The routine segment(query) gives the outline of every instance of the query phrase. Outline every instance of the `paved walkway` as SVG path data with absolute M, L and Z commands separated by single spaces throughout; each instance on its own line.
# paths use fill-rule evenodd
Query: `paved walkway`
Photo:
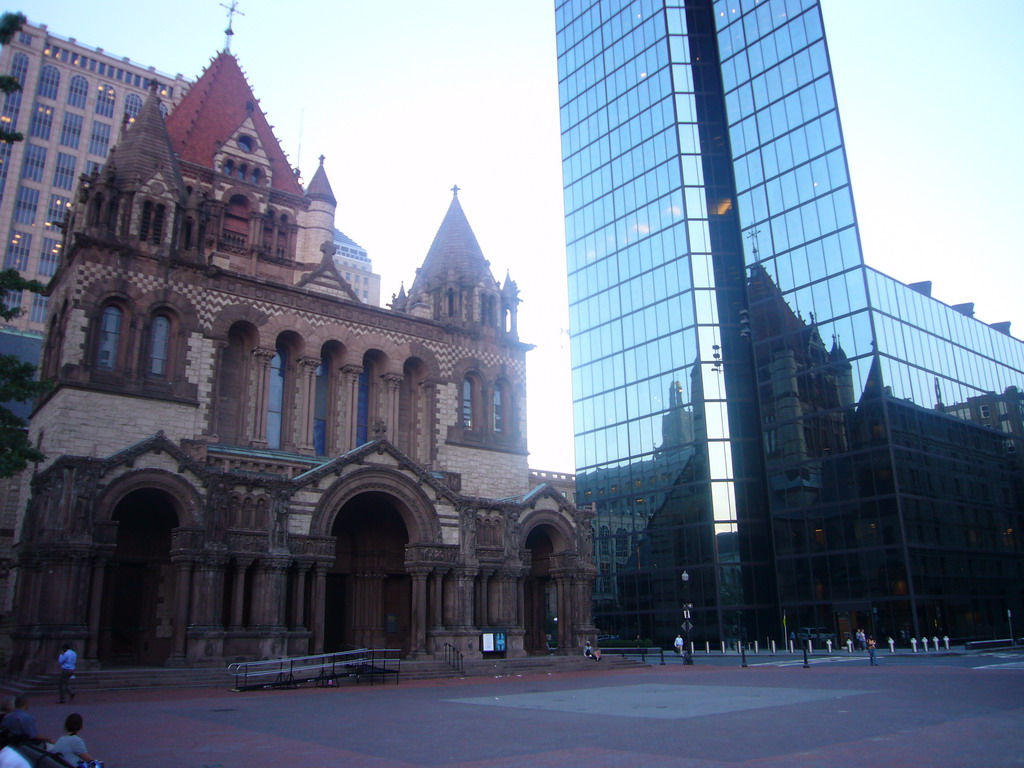
M 792 768 L 853 765 L 936 768 L 996 768 L 1022 765 L 1024 750 L 1024 670 L 951 668 L 947 666 L 871 667 L 865 662 L 797 667 L 657 666 L 627 670 L 402 683 L 396 685 L 233 693 L 215 690 L 80 695 L 73 708 L 85 717 L 84 737 L 92 753 L 112 768 L 370 767 L 539 768 Z M 69 708 L 36 698 L 32 706 L 43 732 L 56 735 Z

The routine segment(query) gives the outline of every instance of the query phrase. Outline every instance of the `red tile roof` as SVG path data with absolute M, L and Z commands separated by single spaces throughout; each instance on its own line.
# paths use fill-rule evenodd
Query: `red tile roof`
M 182 160 L 210 168 L 214 168 L 214 157 L 224 142 L 228 140 L 247 117 L 251 117 L 260 144 L 270 161 L 273 189 L 302 196 L 303 191 L 294 176 L 290 165 L 234 56 L 223 51 L 218 54 L 167 119 L 166 126 L 172 147 Z

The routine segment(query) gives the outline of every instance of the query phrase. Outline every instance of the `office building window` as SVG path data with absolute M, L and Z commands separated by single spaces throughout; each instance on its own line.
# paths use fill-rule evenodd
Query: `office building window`
M 49 297 L 37 294 L 33 294 L 29 318 L 32 323 L 42 324 L 45 323 L 48 305 Z
M 10 161 L 11 145 L 0 141 L 0 200 L 2 200 L 6 184 L 7 173 Z
M 12 59 L 12 63 L 10 72 L 10 76 L 18 80 L 19 84 L 24 85 L 28 67 L 28 56 L 22 53 L 16 53 Z
M 22 31 L 18 35 L 18 40 L 20 44 L 27 46 L 31 46 L 33 40 L 32 36 Z
M 86 78 L 80 75 L 75 75 L 70 79 L 67 101 L 68 106 L 80 108 L 84 108 L 86 105 L 88 90 L 88 82 Z
M 74 181 L 76 161 L 74 156 L 58 152 L 53 175 L 52 186 L 67 190 L 72 190 Z
M 89 153 L 106 157 L 109 147 L 109 142 L 111 125 L 95 121 L 92 124 L 92 130 L 89 143 Z
M 126 95 L 124 106 L 124 113 L 132 123 L 140 112 L 143 105 L 142 97 L 134 93 L 130 93 Z
M 23 224 L 33 225 L 38 207 L 39 195 L 40 190 L 22 185 L 19 188 L 17 197 L 15 202 L 14 217 L 15 222 Z
M 81 137 L 83 125 L 83 117 L 79 115 L 65 112 L 63 119 L 60 138 L 59 140 L 60 144 L 74 149 L 78 149 Z
M 115 91 L 111 86 L 102 84 L 97 87 L 97 96 L 95 108 L 96 114 L 106 117 L 113 117 L 115 100 Z
M 33 113 L 29 131 L 31 136 L 45 140 L 49 140 L 51 133 L 54 109 L 52 107 L 42 104 L 37 104 Z
M 60 231 L 61 226 L 65 219 L 70 203 L 70 196 L 51 194 L 44 224 L 47 230 L 54 231 Z
M 23 163 L 22 178 L 40 182 L 42 181 L 47 152 L 45 147 L 29 143 L 26 145 Z
M 29 251 L 31 247 L 31 234 L 13 231 L 7 249 L 4 265 L 5 269 L 15 269 L 19 271 L 26 270 L 28 263 Z
M 20 311 L 22 304 L 22 291 L 6 291 L 4 295 L 4 304 L 8 310 L 16 310 Z
M 59 261 L 62 245 L 61 241 L 51 238 L 43 238 L 37 273 L 41 276 L 48 277 L 55 274 Z
M 37 92 L 38 97 L 56 100 L 59 87 L 60 79 L 60 74 L 56 67 L 49 65 L 43 65 L 41 72 Z

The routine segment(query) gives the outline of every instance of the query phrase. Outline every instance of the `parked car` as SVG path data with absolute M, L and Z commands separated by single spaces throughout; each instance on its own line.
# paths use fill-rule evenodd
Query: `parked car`
M 804 641 L 809 640 L 818 645 L 823 645 L 830 640 L 835 644 L 836 640 L 836 635 L 824 627 L 803 627 L 798 629 L 797 635 L 798 640 Z

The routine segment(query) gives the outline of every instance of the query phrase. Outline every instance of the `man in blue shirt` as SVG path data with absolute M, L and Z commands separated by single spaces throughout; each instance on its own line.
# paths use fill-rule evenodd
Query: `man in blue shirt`
M 58 659 L 61 669 L 59 685 L 59 703 L 65 703 L 65 697 L 69 696 L 71 701 L 74 701 L 75 693 L 71 688 L 71 680 L 73 679 L 77 662 L 77 655 L 70 644 L 65 644 Z
M 31 741 L 43 741 L 48 742 L 53 741 L 39 733 L 34 716 L 27 711 L 29 706 L 29 697 L 25 694 L 19 694 L 14 701 L 15 709 L 4 717 L 0 725 L 8 730 L 13 737 Z

